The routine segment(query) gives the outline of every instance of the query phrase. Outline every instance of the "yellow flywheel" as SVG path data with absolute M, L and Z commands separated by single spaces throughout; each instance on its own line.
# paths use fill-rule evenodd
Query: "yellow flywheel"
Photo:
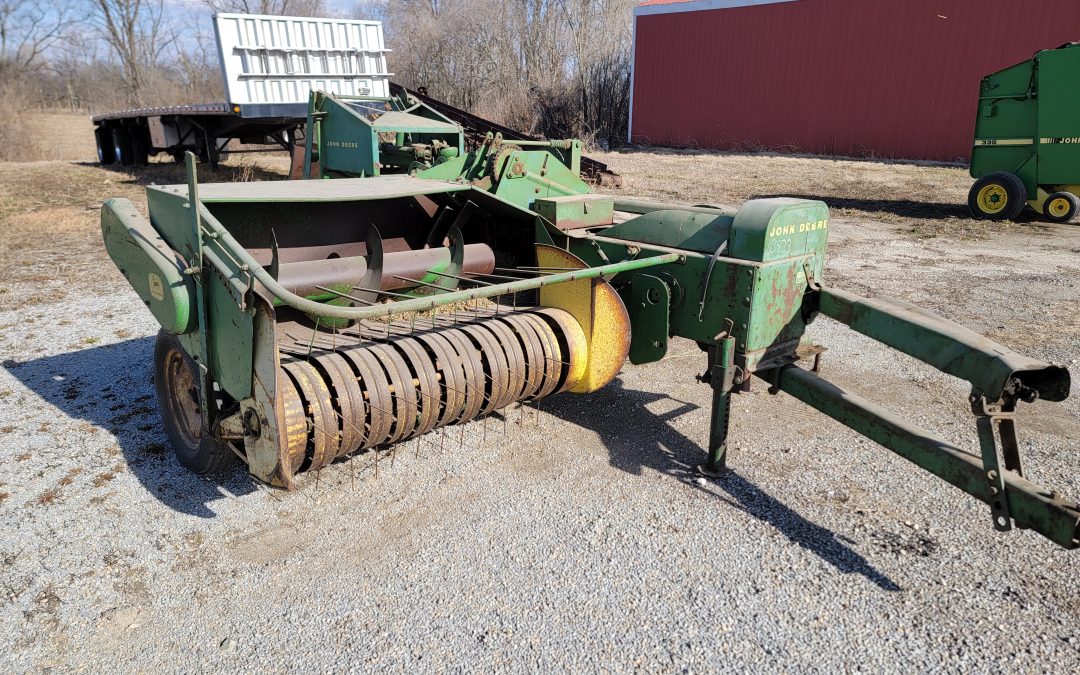
M 608 384 L 619 372 L 628 356 L 630 341 L 630 326 L 628 312 L 620 297 L 611 285 L 602 279 L 594 278 L 541 287 L 540 292 L 540 305 L 565 310 L 580 324 L 587 344 L 583 369 L 577 358 L 571 359 L 571 371 L 580 378 L 568 390 L 575 393 L 593 392 Z M 561 271 L 586 267 L 581 259 L 565 250 L 550 245 L 536 244 L 537 260 L 541 268 Z

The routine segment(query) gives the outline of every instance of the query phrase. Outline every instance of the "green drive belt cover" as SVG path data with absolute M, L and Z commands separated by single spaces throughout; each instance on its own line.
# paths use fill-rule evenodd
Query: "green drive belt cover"
M 133 204 L 128 199 L 108 199 L 102 206 L 102 231 L 104 243 L 111 258 L 164 329 L 175 334 L 184 334 L 197 329 L 197 316 L 193 310 L 195 288 L 192 279 L 182 271 L 188 266 L 178 254 L 170 248 L 148 221 L 138 213 Z

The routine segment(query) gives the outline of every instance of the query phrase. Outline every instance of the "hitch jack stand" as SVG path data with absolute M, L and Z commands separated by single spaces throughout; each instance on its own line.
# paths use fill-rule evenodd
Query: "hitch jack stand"
M 697 466 L 697 471 L 707 477 L 717 478 L 726 473 L 727 443 L 730 420 L 731 398 L 735 372 L 733 360 L 735 338 L 731 337 L 719 338 L 717 344 L 708 347 L 708 371 L 698 379 L 711 385 L 713 392 L 711 407 L 708 458 L 706 462 Z

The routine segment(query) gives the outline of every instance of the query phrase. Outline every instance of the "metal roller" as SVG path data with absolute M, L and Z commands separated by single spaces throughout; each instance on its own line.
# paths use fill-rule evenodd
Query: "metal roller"
M 520 346 L 523 350 L 526 366 L 524 376 L 524 385 L 519 395 L 519 400 L 532 398 L 544 384 L 544 374 L 543 361 L 545 354 L 534 329 L 522 318 L 512 315 L 507 315 L 495 320 L 505 323 L 517 338 Z
M 438 420 L 442 403 L 441 386 L 434 362 L 423 347 L 413 338 L 396 338 L 389 344 L 398 349 L 412 372 L 419 410 L 419 419 L 413 435 L 425 434 L 433 428 Z
M 442 335 L 436 332 L 417 334 L 416 339 L 428 350 L 442 384 L 441 388 L 442 396 L 440 413 L 437 422 L 437 426 L 444 426 L 460 419 L 463 412 L 466 400 L 464 366 L 451 343 Z
M 462 391 L 465 397 L 464 407 L 460 416 L 456 421 L 468 421 L 478 416 L 483 408 L 486 398 L 482 357 L 479 351 L 464 333 L 457 329 L 451 329 L 439 332 L 452 346 L 456 351 L 458 362 L 461 366 L 464 373 L 464 378 L 462 382 Z
M 432 318 L 430 326 L 415 331 L 415 323 L 360 323 L 348 333 L 317 333 L 294 337 L 295 342 L 283 347 L 280 399 L 287 432 L 288 460 L 292 473 L 323 468 L 336 458 L 361 450 L 399 442 L 453 423 L 466 422 L 520 401 L 535 400 L 573 385 L 568 373 L 584 366 L 572 362 L 586 354 L 574 348 L 576 320 L 561 309 L 495 311 L 460 324 Z
M 358 449 L 363 435 L 356 422 L 364 419 L 362 394 L 356 383 L 355 375 L 342 356 L 335 352 L 327 352 L 316 355 L 311 362 L 326 377 L 331 389 L 332 400 L 338 420 L 341 437 L 336 456 L 342 456 Z
M 477 324 L 481 328 L 490 331 L 503 351 L 507 364 L 507 386 L 506 395 L 499 407 L 504 407 L 515 401 L 520 399 L 525 382 L 527 365 L 525 356 L 518 340 L 510 329 L 498 318 L 486 320 Z
M 355 368 L 358 375 L 358 382 L 363 390 L 363 395 L 367 402 L 367 435 L 361 447 L 367 449 L 385 443 L 390 435 L 393 423 L 393 403 L 388 381 L 381 366 L 371 351 L 365 348 L 344 350 L 345 356 Z
M 555 391 L 560 392 L 569 390 L 575 386 L 584 375 L 589 356 L 589 349 L 584 332 L 579 324 L 567 312 L 549 308 L 536 310 L 535 315 L 547 322 L 558 342 L 559 347 L 563 355 L 562 372 L 560 383 Z
M 393 404 L 393 431 L 387 442 L 398 442 L 411 436 L 416 426 L 418 415 L 417 395 L 408 367 L 398 352 L 385 344 L 378 344 L 369 348 L 383 367 L 390 383 L 390 393 Z
M 309 431 L 307 455 L 308 469 L 318 469 L 330 463 L 336 453 L 338 429 L 329 390 L 319 373 L 307 362 L 293 359 L 283 363 L 283 370 L 293 378 L 293 382 L 298 388 L 308 416 Z
M 564 368 L 563 363 L 563 353 L 560 348 L 558 339 L 550 325 L 538 316 L 532 313 L 525 313 L 520 317 L 534 328 L 544 350 L 544 382 L 534 398 L 540 398 L 551 394 L 558 388 Z
M 484 392 L 485 400 L 480 414 L 486 415 L 509 404 L 511 399 L 509 393 L 509 369 L 504 352 L 493 335 L 476 324 L 463 324 L 460 329 L 473 343 L 479 350 L 482 358 L 484 380 L 478 383 L 478 388 Z
M 287 460 L 292 472 L 297 474 L 304 466 L 308 441 L 308 425 L 303 402 L 297 389 L 291 378 L 283 373 L 279 378 L 278 399 L 283 420 Z

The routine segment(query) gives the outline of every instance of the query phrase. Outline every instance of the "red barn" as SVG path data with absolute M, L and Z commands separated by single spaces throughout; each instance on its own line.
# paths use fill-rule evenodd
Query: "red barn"
M 1036 51 L 1080 40 L 1080 0 L 645 0 L 635 8 L 630 129 L 631 143 L 737 149 L 763 148 L 814 153 L 895 158 L 953 160 L 970 156 L 981 77 L 1029 57 Z

